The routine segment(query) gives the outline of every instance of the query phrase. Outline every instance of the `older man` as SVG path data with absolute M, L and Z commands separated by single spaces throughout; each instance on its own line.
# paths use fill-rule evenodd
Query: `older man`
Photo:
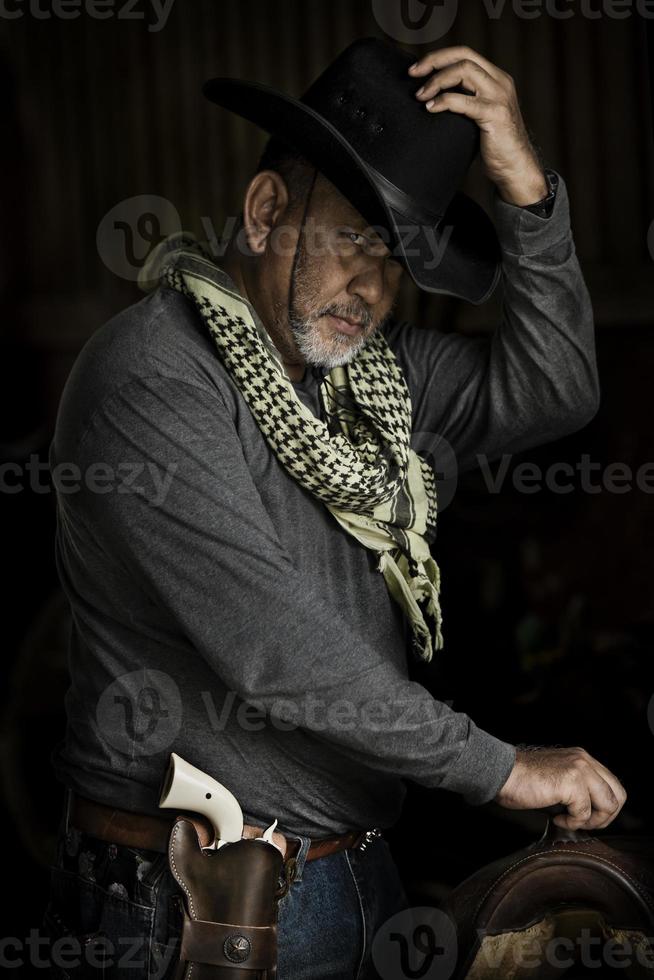
M 438 569 L 431 555 L 436 508 L 434 469 L 408 443 L 416 432 L 450 444 L 461 469 L 471 468 L 478 452 L 491 456 L 550 440 L 583 426 L 596 411 L 598 395 L 591 306 L 573 247 L 565 182 L 554 170 L 543 171 L 525 130 L 511 78 L 469 48 L 438 49 L 410 67 L 404 53 L 368 39 L 350 46 L 301 103 L 256 86 L 208 83 L 206 94 L 275 133 L 243 198 L 241 220 L 221 260 L 184 235 L 162 245 L 145 272 L 153 291 L 100 329 L 78 357 L 62 399 L 50 462 L 74 461 L 88 477 L 77 494 L 59 493 L 58 568 L 73 611 L 67 738 L 55 751 L 56 770 L 71 793 L 47 919 L 51 929 L 113 942 L 113 965 L 120 962 L 122 936 L 137 940 L 130 954 L 144 976 L 172 971 L 181 919 L 161 842 L 169 822 L 157 808 L 158 790 L 171 749 L 226 785 L 239 800 L 251 833 L 276 819 L 290 874 L 279 905 L 280 978 L 371 976 L 371 944 L 380 924 L 407 902 L 382 831 L 398 820 L 407 779 L 516 809 L 565 803 L 567 827 L 605 827 L 626 798 L 617 777 L 579 748 L 522 751 L 482 730 L 408 678 L 407 652 L 428 660 L 442 644 Z M 491 293 L 502 270 L 504 321 L 488 341 L 419 328 L 393 316 L 401 278 L 408 272 L 420 287 L 480 302 Z M 456 189 L 470 162 L 473 130 L 487 177 L 493 182 L 498 254 L 486 215 Z M 415 230 L 413 252 L 401 233 Z M 387 130 L 408 123 L 404 138 Z M 425 813 L 421 832 L 438 818 Z

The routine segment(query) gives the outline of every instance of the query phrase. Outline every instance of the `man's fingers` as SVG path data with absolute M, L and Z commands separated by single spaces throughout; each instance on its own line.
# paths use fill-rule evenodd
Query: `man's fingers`
M 568 814 L 555 817 L 555 823 L 568 829 L 598 829 L 608 825 L 619 811 L 621 804 L 607 781 L 601 777 L 589 763 L 584 763 L 584 768 L 580 768 L 576 785 L 565 804 L 568 809 Z
M 593 828 L 600 828 L 608 825 L 617 815 L 626 801 L 627 793 L 617 777 L 604 765 L 584 750 L 579 750 L 583 753 L 580 762 L 587 765 L 591 770 L 595 778 L 591 784 L 589 780 L 589 787 L 593 788 L 601 796 L 593 796 L 593 809 L 597 812 L 597 816 L 593 816 Z
M 590 795 L 588 791 L 585 787 L 580 787 L 580 790 L 573 795 L 568 800 L 562 801 L 567 808 L 567 813 L 558 815 L 553 818 L 553 822 L 559 826 L 566 829 L 577 829 L 585 824 L 591 816 L 592 812 L 592 805 Z
M 425 100 L 443 90 L 460 84 L 464 86 L 474 94 L 484 97 L 490 100 L 494 98 L 498 99 L 502 97 L 503 91 L 494 78 L 478 65 L 470 61 L 461 61 L 438 72 L 426 81 L 424 85 L 415 93 L 419 99 Z
M 409 69 L 411 75 L 417 77 L 427 74 L 431 70 L 444 68 L 452 64 L 466 59 L 475 62 L 499 83 L 508 84 L 511 80 L 509 75 L 474 50 L 466 46 L 451 46 L 428 53 L 417 61 L 417 67 Z
M 627 794 L 625 789 L 618 778 L 605 766 L 593 757 L 590 758 L 591 763 L 600 776 L 609 784 L 616 798 L 621 809 L 627 798 Z
M 593 813 L 587 825 L 591 829 L 599 828 L 611 821 L 620 809 L 620 803 L 608 782 L 599 775 L 589 785 Z
M 436 112 L 447 110 L 465 115 L 481 124 L 489 122 L 500 114 L 501 108 L 498 104 L 489 100 L 474 96 L 469 96 L 459 93 L 445 92 L 436 96 L 426 104 L 427 111 Z

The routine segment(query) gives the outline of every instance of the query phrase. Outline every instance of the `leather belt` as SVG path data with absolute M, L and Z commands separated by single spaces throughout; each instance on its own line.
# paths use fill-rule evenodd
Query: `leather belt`
M 71 793 L 69 803 L 68 824 L 81 832 L 110 843 L 166 853 L 170 834 L 175 816 L 156 816 L 118 809 Z M 353 830 L 342 835 L 313 839 L 306 856 L 307 861 L 326 856 L 340 850 L 356 848 L 370 840 L 371 834 L 380 835 L 380 831 Z M 272 840 L 281 848 L 285 862 L 297 855 L 301 842 L 275 831 Z M 200 833 L 200 844 L 205 847 L 212 843 L 215 835 L 212 826 L 204 817 L 195 813 L 189 813 Z M 244 824 L 243 838 L 261 837 L 265 828 Z

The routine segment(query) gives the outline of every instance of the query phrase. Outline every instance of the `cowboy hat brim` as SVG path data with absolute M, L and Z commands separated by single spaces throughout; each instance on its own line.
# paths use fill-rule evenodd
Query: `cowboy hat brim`
M 428 224 L 406 217 L 397 206 L 396 198 L 389 196 L 380 179 L 353 147 L 326 118 L 301 101 L 260 83 L 219 76 L 206 82 L 201 90 L 208 99 L 254 123 L 266 131 L 277 136 L 316 166 L 350 202 L 371 225 L 385 228 L 391 237 L 392 250 L 419 288 L 431 292 L 448 294 L 478 305 L 488 299 L 499 281 L 501 270 L 499 245 L 493 224 L 483 208 L 461 191 L 456 192 L 441 219 Z

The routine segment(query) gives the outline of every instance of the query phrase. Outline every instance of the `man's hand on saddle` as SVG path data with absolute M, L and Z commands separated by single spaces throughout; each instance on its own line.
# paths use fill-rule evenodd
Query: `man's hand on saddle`
M 604 828 L 612 822 L 621 810 L 627 797 L 626 791 L 614 774 L 580 747 L 534 747 L 517 750 L 515 765 L 508 779 L 495 798 L 495 802 L 508 809 L 539 809 L 560 804 L 566 807 L 568 813 L 556 815 L 553 820 L 558 826 L 571 830 L 591 830 Z
M 446 110 L 465 115 L 474 120 L 480 128 L 480 155 L 484 173 L 495 184 L 502 199 L 509 203 L 521 206 L 534 204 L 548 194 L 549 186 L 523 119 L 514 82 L 511 76 L 471 48 L 463 46 L 453 46 L 436 50 L 421 57 L 408 71 L 416 80 L 424 79 L 423 85 L 416 93 L 416 98 L 425 103 L 428 111 L 436 113 Z M 469 94 L 442 91 L 456 86 L 463 86 Z

